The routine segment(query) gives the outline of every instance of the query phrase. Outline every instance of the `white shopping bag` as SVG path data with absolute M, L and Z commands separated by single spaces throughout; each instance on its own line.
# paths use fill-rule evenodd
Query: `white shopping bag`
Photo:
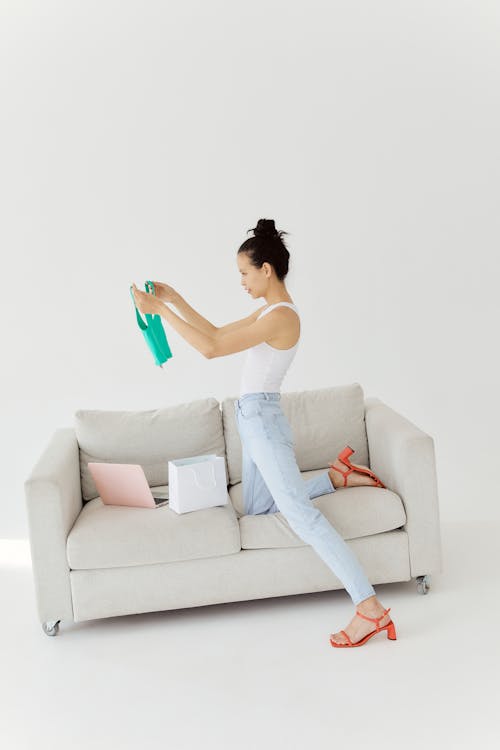
M 181 513 L 228 504 L 227 480 L 225 464 L 225 459 L 214 454 L 203 455 L 168 461 L 169 503 L 170 509 Z

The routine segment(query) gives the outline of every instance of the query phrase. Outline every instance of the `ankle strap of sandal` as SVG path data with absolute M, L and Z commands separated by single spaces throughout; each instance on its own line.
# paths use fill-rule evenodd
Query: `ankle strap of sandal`
M 389 612 L 391 608 L 389 606 L 389 608 L 385 610 L 383 614 L 380 617 L 376 618 L 372 618 L 367 616 L 363 614 L 357 610 L 356 613 L 361 617 L 365 619 L 376 623 L 378 630 L 378 622 L 385 617 L 385 615 Z

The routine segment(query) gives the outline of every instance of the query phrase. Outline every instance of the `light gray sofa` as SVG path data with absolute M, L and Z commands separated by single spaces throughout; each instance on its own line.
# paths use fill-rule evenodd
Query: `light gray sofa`
M 80 410 L 74 414 L 74 426 L 57 429 L 24 484 L 38 616 L 47 635 L 56 635 L 61 621 L 69 623 L 107 617 L 344 588 L 341 582 L 316 553 L 295 534 L 282 514 L 244 515 L 242 506 L 241 443 L 235 421 L 235 396 L 220 403 L 212 397 L 155 410 L 138 412 Z M 417 579 L 417 591 L 427 593 L 431 573 L 442 570 L 440 526 L 433 438 L 377 398 L 365 398 L 360 385 L 352 384 L 299 392 L 283 392 L 280 403 L 293 429 L 296 458 L 304 480 L 326 470 L 346 443 L 356 450 L 352 462 L 370 466 L 386 485 L 386 489 L 367 486 L 342 488 L 312 500 L 349 543 L 373 584 Z M 105 506 L 98 494 L 87 466 L 88 460 L 142 464 L 150 486 L 168 491 L 168 460 L 209 453 L 226 456 L 229 502 L 225 505 L 178 515 L 166 505 L 155 509 Z

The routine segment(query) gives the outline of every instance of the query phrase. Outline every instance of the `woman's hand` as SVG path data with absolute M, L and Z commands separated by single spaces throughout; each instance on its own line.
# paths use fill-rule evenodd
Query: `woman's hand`
M 153 281 L 155 291 L 155 295 L 163 302 L 168 303 L 172 303 L 174 304 L 178 302 L 180 295 L 173 287 L 161 282 Z
M 161 314 L 165 309 L 163 302 L 155 295 L 139 290 L 133 282 L 132 286 L 132 290 L 134 297 L 135 304 L 139 311 L 145 314 Z

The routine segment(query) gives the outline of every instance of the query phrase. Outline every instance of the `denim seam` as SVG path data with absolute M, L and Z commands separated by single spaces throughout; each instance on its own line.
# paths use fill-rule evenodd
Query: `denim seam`
M 283 415 L 273 414 L 272 416 L 275 424 L 278 430 L 282 436 L 286 444 L 290 447 L 290 443 L 288 435 L 286 434 L 285 433 L 281 426 L 280 422 L 280 418 L 282 415 L 285 419 L 287 418 Z M 291 442 L 291 447 L 293 447 L 293 439 Z
M 282 466 L 280 461 L 276 459 L 276 463 L 279 469 L 280 473 L 285 485 L 286 490 L 291 492 L 293 490 L 288 485 L 287 478 L 283 471 Z M 271 444 L 274 456 L 276 457 L 276 452 L 275 450 L 276 446 L 276 442 L 266 429 L 265 430 L 266 434 Z M 276 502 L 276 498 L 273 497 L 274 502 Z

